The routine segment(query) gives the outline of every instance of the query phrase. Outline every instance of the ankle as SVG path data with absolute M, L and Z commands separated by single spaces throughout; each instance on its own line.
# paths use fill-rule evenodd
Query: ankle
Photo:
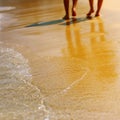
M 88 13 L 87 12 L 87 16 L 90 16 L 94 11 L 94 9 L 90 9 Z
M 64 20 L 68 20 L 69 19 L 69 15 L 65 15 L 63 18 Z
M 76 8 L 72 8 L 72 16 L 76 16 Z
M 96 11 L 95 17 L 100 16 L 100 15 L 99 11 Z

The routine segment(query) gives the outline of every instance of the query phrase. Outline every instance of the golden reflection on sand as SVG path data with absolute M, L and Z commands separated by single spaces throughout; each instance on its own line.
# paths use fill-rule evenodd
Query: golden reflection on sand
M 120 99 L 119 94 L 120 90 L 119 89 L 120 82 L 119 81 L 119 66 L 120 68 L 119 61 L 119 54 L 116 42 L 107 38 L 106 32 L 104 27 L 104 23 L 101 18 L 96 18 L 92 20 L 87 22 L 86 23 L 89 29 L 85 30 L 83 28 L 82 24 L 78 23 L 74 23 L 66 26 L 66 38 L 67 46 L 64 50 L 63 55 L 64 57 L 68 57 L 70 59 L 74 59 L 72 58 L 79 60 L 79 62 L 73 63 L 77 65 L 76 66 L 80 64 L 83 67 L 87 69 L 88 68 L 89 70 L 84 78 L 76 84 L 64 94 L 59 94 L 58 96 L 52 97 L 47 100 L 46 101 L 48 105 L 52 106 L 56 113 L 60 110 L 64 113 L 70 113 L 72 117 L 73 118 L 77 118 L 75 119 L 81 118 L 84 120 L 88 120 L 89 116 L 91 120 L 94 118 L 96 119 L 100 119 L 102 115 L 107 119 L 113 119 L 120 109 L 119 104 L 120 106 L 119 99 Z M 78 113 L 76 116 L 76 111 L 80 111 Z M 72 77 L 72 73 L 68 75 Z M 92 114 L 91 118 L 90 116 L 90 115 Z
M 95 18 L 89 22 L 87 22 L 89 30 L 89 32 L 87 29 L 87 32 L 83 33 L 82 28 L 83 30 L 82 25 L 79 24 L 75 22 L 74 21 L 72 25 L 66 26 L 66 35 L 67 45 L 67 49 L 64 49 L 64 56 L 70 57 L 73 58 L 77 58 L 84 61 L 87 61 L 86 68 L 87 66 L 90 70 L 91 78 L 89 78 L 90 82 L 94 82 L 93 86 L 91 88 L 103 87 L 109 88 L 109 84 L 113 83 L 116 84 L 116 80 L 119 78 L 119 74 L 118 68 L 119 64 L 118 59 L 118 54 L 115 42 L 107 39 L 106 36 L 106 32 L 104 28 L 104 24 L 101 18 Z M 100 81 L 103 85 L 99 84 Z M 91 83 L 89 83 L 88 85 L 89 87 Z M 89 82 L 88 80 L 87 82 Z M 105 86 L 104 85 L 105 83 Z

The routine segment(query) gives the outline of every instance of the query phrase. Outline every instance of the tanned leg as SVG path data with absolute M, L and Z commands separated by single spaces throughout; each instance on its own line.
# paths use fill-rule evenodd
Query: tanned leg
M 96 17 L 100 15 L 99 12 L 100 12 L 103 1 L 104 0 L 98 0 L 97 6 L 97 10 L 95 15 Z
M 63 18 L 64 19 L 69 19 L 69 0 L 63 0 L 64 3 L 65 15 Z
M 78 0 L 73 0 L 72 12 L 72 16 L 76 16 L 76 8 Z
M 90 9 L 88 13 L 87 12 L 87 16 L 90 16 L 94 11 L 94 9 L 93 4 L 94 0 L 89 0 Z

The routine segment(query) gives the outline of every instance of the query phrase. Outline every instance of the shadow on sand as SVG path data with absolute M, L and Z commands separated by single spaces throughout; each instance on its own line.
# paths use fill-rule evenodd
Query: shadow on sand
M 63 25 L 69 25 L 75 23 L 84 22 L 82 21 L 90 20 L 85 17 L 83 18 L 72 18 L 68 20 L 65 20 L 61 19 L 55 20 L 44 22 L 39 22 L 31 24 L 25 27 L 31 27 L 44 26 L 52 25 L 56 24 Z

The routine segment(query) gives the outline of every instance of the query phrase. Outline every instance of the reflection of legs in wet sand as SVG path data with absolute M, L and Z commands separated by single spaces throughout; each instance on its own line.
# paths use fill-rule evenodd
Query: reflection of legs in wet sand
M 97 5 L 97 10 L 95 14 L 95 17 L 99 16 L 100 14 L 101 7 L 103 2 L 103 0 L 98 0 Z M 92 16 L 90 15 L 94 12 L 93 1 L 95 0 L 89 0 L 90 9 L 88 13 L 87 12 L 87 16 L 88 18 Z
M 98 18 L 98 20 L 96 17 L 96 21 L 92 23 L 91 24 L 91 31 L 90 31 L 92 35 L 91 36 L 90 41 L 91 39 L 91 47 L 92 59 L 94 59 L 93 64 L 94 64 L 93 73 L 95 73 L 96 77 L 102 81 L 102 82 L 104 81 L 105 82 L 109 82 L 116 77 L 116 73 L 114 63 L 112 63 L 112 60 L 116 59 L 115 58 L 115 56 L 110 54 L 110 51 L 113 55 L 114 53 L 113 48 L 113 44 L 108 43 L 106 40 L 107 40 L 105 35 L 104 26 L 102 20 Z M 97 26 L 98 24 L 98 29 L 95 29 L 95 27 L 97 28 L 96 24 Z
M 72 29 L 70 26 L 67 26 L 66 29 L 66 34 L 67 46 L 68 44 L 67 48 L 69 56 L 71 57 L 75 56 L 75 53 L 72 37 L 73 39 L 72 34 L 71 28 Z
M 105 41 L 106 40 L 105 36 L 105 32 L 103 23 L 100 19 L 101 22 L 99 24 L 99 30 L 101 33 L 100 39 L 101 41 Z
M 68 26 L 66 26 L 66 36 L 67 46 L 67 50 L 65 54 L 66 55 L 70 57 L 72 57 L 84 59 L 84 58 L 86 55 L 86 49 L 84 45 L 82 44 L 81 39 L 82 36 L 80 32 L 82 31 L 80 31 L 81 29 L 80 24 L 74 23 L 72 25 Z
M 89 43 L 92 43 L 91 46 L 94 44 L 98 44 L 97 43 L 99 44 L 99 42 L 104 41 L 106 40 L 105 35 L 104 27 L 103 24 L 102 20 L 98 17 L 95 21 L 93 19 L 93 22 L 90 22 L 90 32 L 82 34 L 81 33 L 81 28 L 80 24 L 76 23 L 71 24 L 73 25 L 66 26 L 66 38 L 68 46 L 68 48 L 67 48 L 69 56 L 75 57 L 83 59 L 88 56 L 89 56 L 91 55 L 87 53 L 90 51 L 89 49 L 93 50 L 90 47 Z M 89 34 L 90 36 L 90 41 L 91 42 L 84 40 L 88 38 L 83 34 Z
M 69 0 L 64 0 L 63 3 L 64 1 L 65 14 L 66 15 L 62 18 L 66 20 L 69 19 Z M 76 9 L 77 1 L 79 0 L 73 0 L 72 11 L 72 16 L 76 16 Z
M 98 33 L 98 34 L 92 36 L 91 39 L 92 40 L 97 42 L 97 40 L 94 38 L 99 38 L 100 40 L 99 41 L 105 41 L 105 33 L 103 23 L 101 19 L 100 18 L 96 18 L 97 23 L 98 26 L 98 31 L 94 28 L 97 27 L 95 24 L 97 24 L 95 22 L 92 22 L 91 25 L 91 34 Z

